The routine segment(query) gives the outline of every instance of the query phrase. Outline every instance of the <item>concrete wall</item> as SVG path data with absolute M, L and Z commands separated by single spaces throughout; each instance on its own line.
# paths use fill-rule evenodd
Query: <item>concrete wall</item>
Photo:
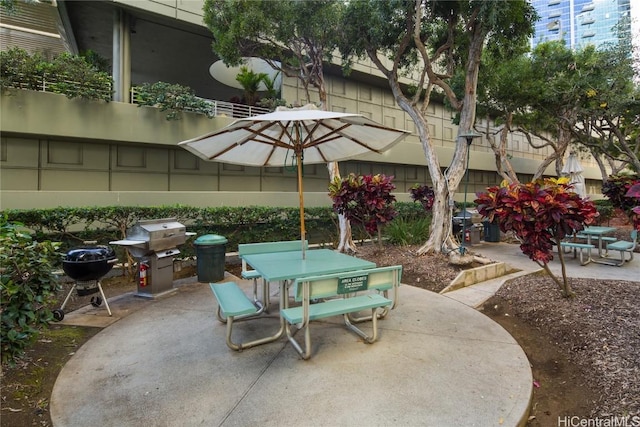
M 20 90 L 0 94 L 0 130 L 0 209 L 100 205 L 154 205 L 181 204 L 201 206 L 232 206 L 249 204 L 271 206 L 296 206 L 298 202 L 295 173 L 286 167 L 255 168 L 206 162 L 177 147 L 178 142 L 215 130 L 230 123 L 232 119 L 221 117 L 210 119 L 200 115 L 185 113 L 179 121 L 166 121 L 165 114 L 157 109 L 113 102 L 70 100 L 62 95 Z M 415 136 L 411 136 L 383 155 L 370 154 L 353 161 L 341 162 L 341 173 L 394 175 L 398 200 L 408 201 L 408 189 L 415 183 L 430 183 L 422 146 Z M 414 124 L 407 120 L 407 115 L 395 106 L 390 95 L 380 88 L 366 87 L 331 76 L 329 83 L 332 90 L 329 101 L 333 111 L 357 111 L 389 126 L 412 129 Z M 485 141 L 479 141 L 472 146 L 468 191 L 470 200 L 475 193 L 499 182 L 492 154 Z M 458 132 L 444 108 L 433 105 L 430 111 L 431 130 L 442 168 L 446 168 L 453 156 L 453 139 Z M 327 194 L 328 174 L 324 165 L 306 165 L 305 170 L 305 202 L 307 206 L 324 206 L 330 204 Z M 528 153 L 525 146 L 515 144 L 523 150 L 522 156 L 511 159 L 524 177 L 533 174 L 537 165 L 536 153 Z M 289 80 L 283 90 L 284 98 L 307 102 L 299 88 Z M 586 177 L 593 177 L 595 168 L 587 169 Z M 589 192 L 598 193 L 597 185 L 590 185 Z
M 0 209 L 63 206 L 112 205 L 162 205 L 179 203 L 198 206 L 271 205 L 297 206 L 298 202 L 295 172 L 286 167 L 255 168 L 207 162 L 196 157 L 177 146 L 178 142 L 220 128 L 232 120 L 227 118 L 208 119 L 201 115 L 185 114 L 180 121 L 167 121 L 163 113 L 156 109 L 126 104 L 76 100 L 70 100 L 61 95 L 28 91 L 12 91 L 1 94 L 0 141 Z M 404 191 L 416 182 L 424 182 L 427 176 L 426 168 L 412 165 L 384 164 L 356 161 L 345 166 L 342 173 L 384 173 L 397 176 L 399 191 Z M 331 203 L 327 196 L 328 174 L 324 165 L 306 165 L 304 182 L 306 206 L 324 206 Z
M 207 118 L 201 115 L 185 113 L 181 115 L 181 120 L 166 121 L 166 114 L 155 108 L 124 103 L 76 99 L 68 99 L 63 95 L 59 94 L 22 90 L 9 90 L 0 94 L 0 128 L 3 134 L 41 135 L 51 138 L 132 142 L 166 145 L 174 145 L 180 141 L 191 138 L 227 125 L 232 120 L 224 117 Z

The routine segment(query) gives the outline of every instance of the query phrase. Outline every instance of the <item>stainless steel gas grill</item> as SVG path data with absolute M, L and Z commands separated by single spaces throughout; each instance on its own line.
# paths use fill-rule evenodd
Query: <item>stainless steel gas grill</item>
M 122 246 L 126 248 L 134 258 L 138 259 L 137 286 L 137 296 L 152 297 L 173 290 L 173 265 L 174 257 L 180 253 L 176 246 L 184 244 L 191 233 L 186 233 L 186 227 L 174 218 L 166 218 L 140 221 L 128 230 L 126 239 L 110 242 L 110 244 Z
M 75 290 L 79 296 L 85 296 L 99 292 L 100 296 L 91 298 L 91 306 L 98 307 L 104 302 L 110 317 L 112 314 L 101 286 L 100 279 L 109 272 L 117 261 L 116 255 L 111 247 L 100 245 L 97 246 L 88 246 L 73 249 L 67 252 L 63 261 L 63 271 L 75 282 L 60 308 L 53 311 L 54 320 L 59 321 L 63 320 L 64 316 L 64 308 Z

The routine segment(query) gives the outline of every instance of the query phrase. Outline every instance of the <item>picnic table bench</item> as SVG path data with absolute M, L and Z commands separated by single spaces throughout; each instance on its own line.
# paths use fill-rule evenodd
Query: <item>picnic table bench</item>
M 602 242 L 612 243 L 617 241 L 618 240 L 614 237 L 610 236 L 599 235 L 601 236 L 596 236 L 599 245 L 602 245 Z M 591 241 L 592 236 L 583 234 L 577 234 L 574 238 L 581 239 L 587 242 L 587 243 Z M 606 257 L 608 254 L 608 249 L 605 248 L 605 251 L 604 256 Z M 599 254 L 601 254 L 602 249 L 603 248 L 599 247 Z
M 283 335 L 281 330 L 274 335 L 243 343 L 234 343 L 232 337 L 232 333 L 234 321 L 259 315 L 261 310 L 255 304 L 243 291 L 235 282 L 224 282 L 222 283 L 210 283 L 210 287 L 218 303 L 217 316 L 224 319 L 226 324 L 226 343 L 229 348 L 237 351 L 273 341 Z
M 387 298 L 379 292 L 393 287 L 395 291 L 400 284 L 402 266 L 390 266 L 325 275 L 305 277 L 296 280 L 294 286 L 294 294 L 295 300 L 301 302 L 300 306 L 282 309 L 281 315 L 291 326 L 286 327 L 287 337 L 294 348 L 305 360 L 311 357 L 311 342 L 310 321 L 317 320 L 334 316 L 342 315 L 346 326 L 352 331 L 364 339 L 365 343 L 374 343 L 377 339 L 378 333 L 377 322 L 379 317 L 377 313 L 379 308 L 394 306 L 394 301 Z M 365 317 L 372 320 L 372 334 L 367 334 L 351 322 L 349 315 L 359 312 L 369 310 L 371 314 Z M 294 338 L 291 327 L 295 325 L 298 329 L 304 329 L 304 346 Z
M 562 249 L 568 248 L 574 250 L 574 258 L 576 257 L 576 253 L 579 252 L 580 256 L 580 264 L 585 265 L 592 261 L 591 254 L 591 250 L 595 249 L 595 245 L 583 243 L 564 241 L 560 243 Z M 588 253 L 586 261 L 583 256 L 584 250 L 588 250 Z

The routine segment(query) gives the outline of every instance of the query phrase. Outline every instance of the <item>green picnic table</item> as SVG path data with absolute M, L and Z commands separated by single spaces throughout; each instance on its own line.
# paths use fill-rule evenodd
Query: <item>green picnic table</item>
M 327 249 L 317 249 L 305 251 L 306 258 L 302 259 L 302 251 L 294 251 L 270 253 L 250 254 L 241 257 L 251 266 L 267 281 L 273 282 L 278 281 L 287 281 L 309 276 L 339 273 L 339 272 L 375 268 L 376 264 L 372 262 Z
M 377 266 L 372 262 L 327 249 L 306 250 L 304 259 L 301 251 L 291 251 L 245 254 L 240 257 L 257 272 L 264 280 L 265 287 L 270 282 L 280 282 L 280 310 L 288 309 L 288 283 L 296 279 L 314 276 L 345 272 L 373 269 Z M 232 331 L 234 320 L 251 319 L 258 319 L 261 313 L 250 299 L 232 282 L 226 283 L 210 283 L 211 288 L 219 303 L 218 318 L 227 322 L 227 345 L 234 350 L 240 350 L 275 341 L 286 334 L 286 320 L 280 315 L 279 329 L 274 334 L 250 341 L 237 343 L 232 340 Z M 268 292 L 263 292 L 264 297 L 268 299 Z M 268 301 L 263 301 L 264 307 Z

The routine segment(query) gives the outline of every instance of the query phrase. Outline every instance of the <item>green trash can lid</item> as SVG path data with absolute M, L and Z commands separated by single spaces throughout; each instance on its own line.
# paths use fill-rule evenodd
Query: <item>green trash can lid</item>
M 218 245 L 225 244 L 229 241 L 223 236 L 212 234 L 207 234 L 209 235 L 204 235 L 197 238 L 194 242 L 194 244 L 199 245 Z

